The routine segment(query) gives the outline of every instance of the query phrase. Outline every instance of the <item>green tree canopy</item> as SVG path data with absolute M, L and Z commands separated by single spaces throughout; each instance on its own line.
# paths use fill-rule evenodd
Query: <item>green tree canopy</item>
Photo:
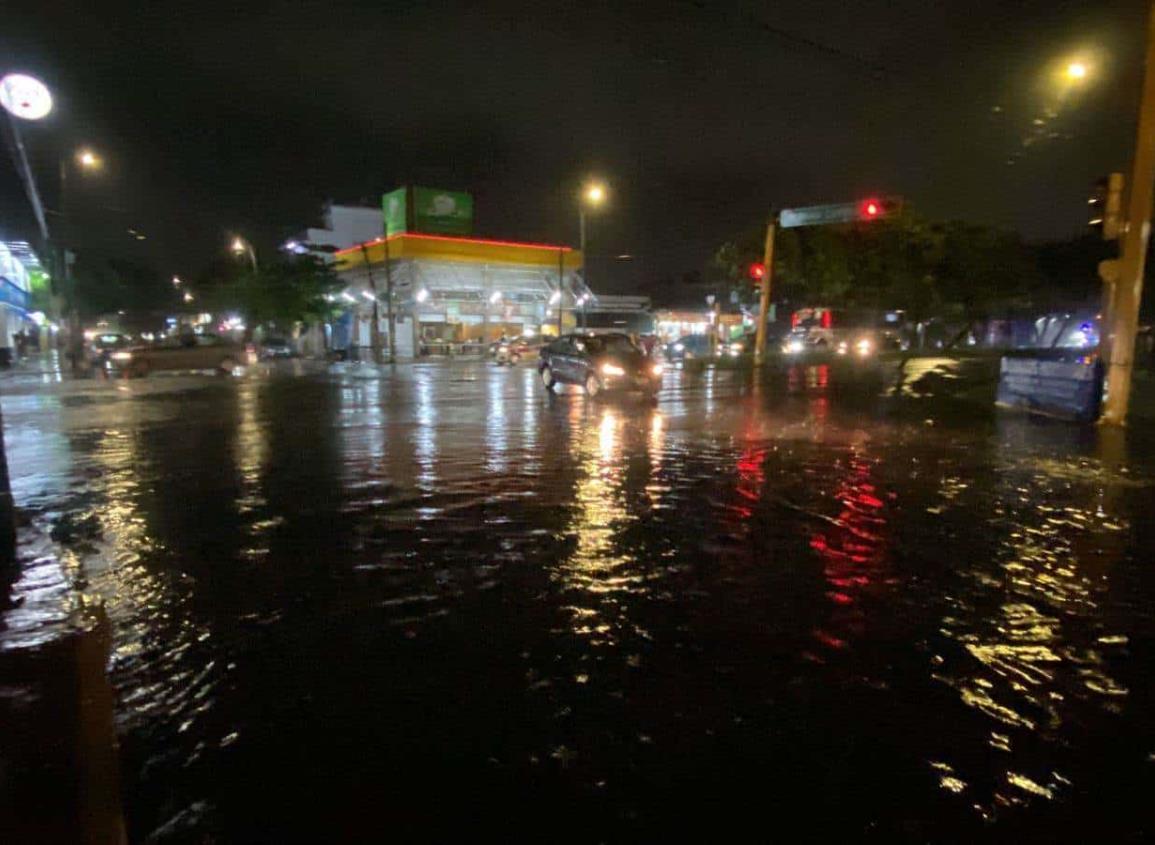
M 237 270 L 235 265 L 221 265 L 201 278 L 198 285 L 206 307 L 213 310 L 238 312 L 250 326 L 271 324 L 284 328 L 301 321 L 309 322 L 324 318 L 333 308 L 327 298 L 341 288 L 341 283 L 331 268 L 320 259 L 310 256 L 292 256 L 262 265 L 256 270 Z

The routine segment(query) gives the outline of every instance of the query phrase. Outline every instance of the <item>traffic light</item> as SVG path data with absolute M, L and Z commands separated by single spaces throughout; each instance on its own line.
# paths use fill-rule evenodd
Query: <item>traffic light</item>
M 748 272 L 751 279 L 761 282 L 765 275 L 765 266 L 762 262 L 751 263 L 748 269 Z
M 1093 230 L 1099 232 L 1104 240 L 1116 240 L 1121 233 L 1122 213 L 1122 193 L 1125 179 L 1121 173 L 1112 173 L 1101 178 L 1095 183 L 1092 194 L 1088 201 L 1088 226 Z
M 858 220 L 869 221 L 879 219 L 896 213 L 901 210 L 901 200 L 896 198 L 879 198 L 871 197 L 861 201 L 858 206 Z

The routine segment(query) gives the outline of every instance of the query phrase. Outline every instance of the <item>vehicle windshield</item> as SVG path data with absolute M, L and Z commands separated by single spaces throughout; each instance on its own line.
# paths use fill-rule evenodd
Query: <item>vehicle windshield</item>
M 592 354 L 626 354 L 638 352 L 638 348 L 628 336 L 622 335 L 607 335 L 603 336 L 592 336 L 584 339 L 588 351 Z

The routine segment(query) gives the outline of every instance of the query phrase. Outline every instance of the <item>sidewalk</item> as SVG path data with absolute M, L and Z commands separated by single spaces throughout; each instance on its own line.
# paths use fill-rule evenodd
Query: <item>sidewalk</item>
M 35 525 L 21 525 L 16 567 L 0 574 L 0 842 L 123 844 L 126 840 L 120 800 L 119 762 L 113 717 L 113 694 L 106 672 L 111 642 L 109 625 L 101 607 L 82 606 L 52 543 Z

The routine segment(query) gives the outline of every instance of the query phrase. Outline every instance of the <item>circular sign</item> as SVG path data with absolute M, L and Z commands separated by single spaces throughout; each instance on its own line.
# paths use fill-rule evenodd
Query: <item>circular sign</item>
M 16 117 L 28 120 L 40 120 L 52 111 L 52 96 L 46 85 L 39 80 L 29 75 L 14 73 L 0 78 L 0 105 Z

